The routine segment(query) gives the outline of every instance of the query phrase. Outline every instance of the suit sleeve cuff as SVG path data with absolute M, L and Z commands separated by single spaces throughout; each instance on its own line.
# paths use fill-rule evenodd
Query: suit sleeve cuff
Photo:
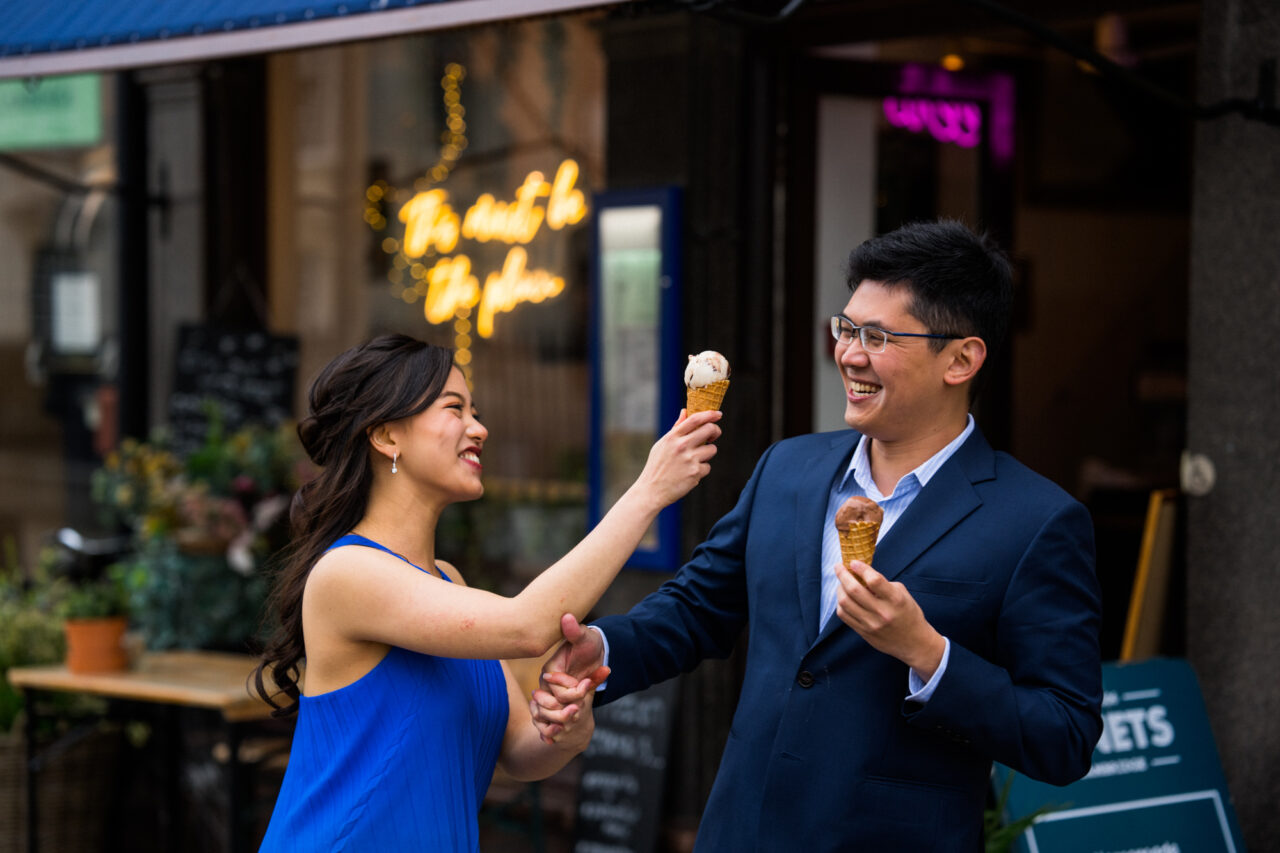
M 932 696 L 948 665 L 950 649 L 950 640 L 944 636 L 944 652 L 937 668 L 927 683 L 920 678 L 914 668 L 909 670 L 909 694 L 905 701 L 924 705 Z M 605 658 L 607 664 L 608 646 L 606 640 L 605 647 Z
M 603 665 L 609 666 L 610 650 L 609 643 L 606 635 L 604 631 L 594 625 L 587 625 L 588 629 L 596 631 L 600 635 L 603 646 Z M 606 689 L 608 683 L 607 679 L 596 688 L 597 691 L 602 691 Z M 946 657 L 944 653 L 944 664 Z

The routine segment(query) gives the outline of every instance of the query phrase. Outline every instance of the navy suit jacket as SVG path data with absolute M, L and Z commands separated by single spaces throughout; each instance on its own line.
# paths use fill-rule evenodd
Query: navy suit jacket
M 931 624 L 951 641 L 949 664 L 928 704 L 907 703 L 908 667 L 873 648 L 835 616 L 818 633 L 822 527 L 832 481 L 845 471 L 859 436 L 851 431 L 802 436 L 774 444 L 760 459 L 735 508 L 720 520 L 676 576 L 625 614 L 596 621 L 609 640 L 611 674 L 600 704 L 694 668 L 703 658 L 728 656 L 745 626 L 748 631 L 745 679 L 720 766 L 698 833 L 699 851 L 980 851 L 981 821 L 993 758 L 1034 779 L 1063 785 L 1085 774 L 1101 730 L 1100 595 L 1095 575 L 1092 522 L 1084 507 L 1052 483 L 990 446 L 976 429 L 880 541 L 872 565 L 889 579 L 905 584 Z

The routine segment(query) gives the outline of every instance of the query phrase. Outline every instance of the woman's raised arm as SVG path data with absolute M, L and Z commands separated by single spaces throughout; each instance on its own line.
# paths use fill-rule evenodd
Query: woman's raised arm
M 501 659 L 539 657 L 560 639 L 560 617 L 567 612 L 581 618 L 597 602 L 663 508 L 686 494 L 709 472 L 719 428 L 720 412 L 704 412 L 682 418 L 652 447 L 644 470 L 592 531 L 574 549 L 530 582 L 518 596 L 506 597 L 434 578 L 385 553 L 368 548 L 339 548 L 325 555 L 313 568 L 304 598 L 304 607 L 347 639 L 380 642 L 439 656 Z

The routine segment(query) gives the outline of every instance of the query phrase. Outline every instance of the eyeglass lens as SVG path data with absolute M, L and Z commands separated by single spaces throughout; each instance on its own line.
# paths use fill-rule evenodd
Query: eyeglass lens
M 881 352 L 885 347 L 887 340 L 886 332 L 874 327 L 858 327 L 842 316 L 834 316 L 831 322 L 832 334 L 838 341 L 846 345 L 852 343 L 855 331 L 858 333 L 862 347 L 869 352 Z

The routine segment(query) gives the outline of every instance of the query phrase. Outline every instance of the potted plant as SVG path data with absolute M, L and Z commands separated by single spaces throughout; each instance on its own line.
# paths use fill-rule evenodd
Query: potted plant
M 59 602 L 58 609 L 64 620 L 66 643 L 66 664 L 69 671 L 76 673 L 90 673 L 126 670 L 129 663 L 124 637 L 128 627 L 129 598 L 122 567 L 112 565 L 101 578 L 69 586 Z

